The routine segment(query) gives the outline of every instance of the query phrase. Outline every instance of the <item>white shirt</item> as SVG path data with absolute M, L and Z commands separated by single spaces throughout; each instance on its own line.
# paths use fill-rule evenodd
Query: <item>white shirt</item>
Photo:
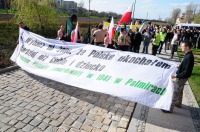
M 173 44 L 177 45 L 178 36 L 177 32 L 175 35 L 174 33 L 173 40 L 172 38 L 171 44 Z

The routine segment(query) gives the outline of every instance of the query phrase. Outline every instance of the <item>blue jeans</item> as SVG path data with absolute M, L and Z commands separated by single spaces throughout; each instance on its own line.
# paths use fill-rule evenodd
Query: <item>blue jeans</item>
M 148 47 L 150 42 L 143 42 L 143 53 L 149 54 L 148 53 Z

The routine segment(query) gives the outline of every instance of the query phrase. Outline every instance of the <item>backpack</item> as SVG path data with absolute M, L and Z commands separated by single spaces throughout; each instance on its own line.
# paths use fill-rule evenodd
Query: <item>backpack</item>
M 144 36 L 144 41 L 146 42 L 150 42 L 151 40 L 151 35 L 149 33 L 145 33 Z

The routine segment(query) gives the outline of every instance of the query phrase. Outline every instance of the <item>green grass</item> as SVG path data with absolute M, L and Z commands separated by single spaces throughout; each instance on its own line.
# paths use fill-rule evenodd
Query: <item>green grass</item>
M 192 75 L 189 79 L 189 83 L 192 89 L 194 95 L 196 99 L 199 106 L 200 106 L 200 88 L 199 90 L 200 82 L 200 49 L 192 49 L 194 55 L 195 61 L 195 65 L 193 69 Z M 177 53 L 178 53 L 179 59 L 182 60 L 182 59 L 184 56 L 184 55 L 181 51 L 181 49 L 179 49 Z
M 0 13 L 5 14 L 9 13 L 10 14 L 15 14 L 17 12 L 13 10 L 8 10 L 8 11 L 7 13 L 6 9 L 0 9 Z

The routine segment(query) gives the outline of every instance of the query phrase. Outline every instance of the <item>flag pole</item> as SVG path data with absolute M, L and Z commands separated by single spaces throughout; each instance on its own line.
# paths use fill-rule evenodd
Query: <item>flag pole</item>
M 134 7 L 132 11 L 132 18 L 134 21 L 134 16 L 135 10 L 136 0 L 134 2 Z M 135 23 L 135 21 L 133 22 Z M 135 25 L 136 24 L 134 24 L 134 25 Z

